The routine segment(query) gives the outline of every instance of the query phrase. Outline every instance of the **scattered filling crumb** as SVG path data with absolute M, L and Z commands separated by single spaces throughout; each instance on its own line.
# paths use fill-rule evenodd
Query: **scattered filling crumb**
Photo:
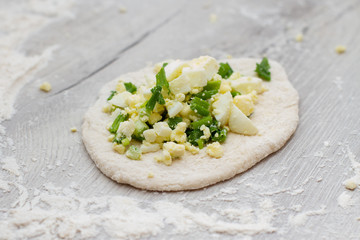
M 298 42 L 302 42 L 303 40 L 303 34 L 300 33 L 295 36 L 295 40 Z
M 336 46 L 335 50 L 338 54 L 342 54 L 345 53 L 346 49 L 346 46 L 342 45 L 337 45 L 339 46 Z
M 345 181 L 344 184 L 346 189 L 350 190 L 354 190 L 358 187 L 357 186 L 356 182 L 350 179 L 349 179 Z
M 76 127 L 72 127 L 70 130 L 72 131 L 70 132 L 77 132 L 77 128 Z
M 119 12 L 123 14 L 126 13 L 127 13 L 127 8 L 125 7 L 120 7 L 119 10 Z
M 148 84 L 141 86 L 136 86 L 130 82 L 119 81 L 107 99 L 107 103 L 101 110 L 110 117 L 110 121 L 107 127 L 109 132 L 108 141 L 113 143 L 112 147 L 115 152 L 126 155 L 131 160 L 141 160 L 142 154 L 153 152 L 161 152 L 154 158 L 157 162 L 170 166 L 175 159 L 181 159 L 188 152 L 194 155 L 204 149 L 209 157 L 220 158 L 225 154 L 221 145 L 226 139 L 229 131 L 245 135 L 256 135 L 259 131 L 249 117 L 255 111 L 258 95 L 267 90 L 262 82 L 271 80 L 270 66 L 267 58 L 256 64 L 256 72 L 258 77 L 246 76 L 238 72 L 234 72 L 229 63 L 218 63 L 213 57 L 205 56 L 188 61 L 177 60 L 154 65 L 154 76 L 147 76 Z
M 49 92 L 52 88 L 51 84 L 48 82 L 43 82 L 40 86 L 40 88 L 39 86 L 40 90 L 44 91 L 45 92 Z
M 216 22 L 218 18 L 216 14 L 213 13 L 212 15 L 211 13 L 209 18 L 211 23 L 215 23 Z

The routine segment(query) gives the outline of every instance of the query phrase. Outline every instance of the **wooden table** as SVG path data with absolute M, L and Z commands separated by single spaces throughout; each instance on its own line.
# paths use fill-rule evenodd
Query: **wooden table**
M 359 188 L 352 192 L 344 188 L 342 182 L 354 175 L 348 155 L 351 151 L 356 157 L 360 154 L 360 0 L 341 1 L 267 1 L 263 0 L 249 1 L 162 1 L 128 1 L 81 1 L 74 6 L 75 17 L 55 22 L 30 37 L 22 48 L 26 54 L 39 54 L 52 45 L 58 45 L 49 64 L 36 74 L 35 78 L 23 88 L 16 102 L 17 113 L 10 121 L 4 122 L 8 134 L 15 142 L 17 157 L 27 170 L 24 176 L 24 185 L 29 188 L 40 188 L 48 182 L 65 187 L 75 182 L 79 188 L 78 194 L 83 197 L 110 195 L 128 196 L 140 201 L 151 202 L 165 199 L 177 203 L 181 198 L 186 206 L 188 202 L 220 193 L 222 189 L 236 188 L 235 192 L 225 196 L 237 199 L 230 202 L 215 198 L 189 208 L 215 215 L 216 209 L 239 205 L 254 206 L 262 199 L 267 198 L 273 202 L 276 212 L 272 224 L 276 232 L 251 236 L 256 239 L 360 239 L 360 227 Z M 287 71 L 290 80 L 300 94 L 300 121 L 296 133 L 281 150 L 267 158 L 247 172 L 232 179 L 198 191 L 157 194 L 118 184 L 105 177 L 95 166 L 87 154 L 82 142 L 80 133 L 71 133 L 70 128 L 74 126 L 80 129 L 84 112 L 93 104 L 102 85 L 119 75 L 165 59 L 190 59 L 201 55 L 210 55 L 217 58 L 236 57 L 261 57 L 265 55 L 281 63 Z M 222 234 L 213 235 L 204 229 L 184 235 L 176 235 L 166 228 L 161 233 L 153 237 L 161 239 L 207 239 L 211 237 L 221 239 L 238 238 L 232 235 Z M 355 205 L 344 209 L 338 205 L 338 197 L 345 191 L 356 201 Z M 54 89 L 47 94 L 39 91 L 38 84 L 42 81 L 49 81 Z M 291 224 L 290 217 L 303 213 L 308 220 L 298 224 Z M 340 44 L 346 45 L 347 51 L 343 54 L 336 54 L 335 47 Z M 295 36 L 301 32 L 304 37 L 302 42 L 295 41 Z M 12 199 L 11 195 L 6 195 L 2 203 Z M 126 7 L 126 13 L 121 13 L 120 7 Z M 39 159 L 35 163 L 32 158 Z

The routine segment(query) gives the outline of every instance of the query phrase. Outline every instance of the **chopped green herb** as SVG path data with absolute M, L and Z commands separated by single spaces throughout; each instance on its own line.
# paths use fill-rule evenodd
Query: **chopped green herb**
M 126 82 L 128 83 L 124 83 L 124 85 L 126 89 L 126 91 L 127 91 L 133 94 L 137 91 L 137 87 L 133 84 L 130 82 Z
M 218 73 L 222 78 L 227 79 L 232 75 L 233 71 L 229 64 L 227 63 L 220 63 L 220 67 Z
M 109 97 L 108 96 L 107 101 L 111 100 L 117 92 L 118 91 L 111 91 L 111 93 Z
M 209 99 L 218 92 L 221 84 L 221 82 L 220 80 L 216 81 L 212 80 L 214 81 L 209 81 L 205 87 L 204 87 L 202 92 L 200 92 L 193 96 L 200 98 L 204 100 L 208 100 Z
M 255 72 L 257 72 L 258 76 L 264 80 L 266 81 L 270 81 L 271 79 L 271 72 L 269 71 L 270 67 L 270 65 L 267 58 L 265 57 L 264 57 L 259 65 L 259 63 L 256 63 L 256 68 Z
M 116 133 L 116 134 L 112 142 L 114 142 L 118 144 L 121 144 L 122 142 L 126 137 L 121 133 Z
M 194 97 L 190 104 L 190 106 L 191 110 L 192 110 L 200 115 L 205 116 L 209 115 L 210 114 L 209 109 L 210 104 L 208 102 L 197 97 Z
M 166 87 L 168 90 L 170 94 L 170 92 L 169 83 L 166 78 L 165 70 L 164 69 L 167 64 L 168 63 L 164 63 L 162 67 L 158 73 L 156 75 L 156 86 L 159 86 L 163 88 Z
M 130 140 L 129 139 L 125 137 L 125 138 L 121 140 L 122 145 L 126 147 L 127 146 L 130 144 Z
M 209 126 L 212 124 L 213 120 L 211 116 L 210 115 L 208 116 L 203 118 L 197 121 L 192 122 L 191 124 L 191 128 L 194 129 L 199 129 L 202 125 Z
M 205 87 L 204 86 L 203 90 L 208 90 L 206 91 L 213 90 L 219 90 L 221 84 L 221 80 L 211 80 L 213 81 L 209 81 Z
M 208 100 L 209 99 L 214 95 L 219 92 L 218 91 L 218 90 L 205 90 L 203 91 L 198 93 L 193 96 L 195 96 L 200 98 L 204 100 Z
M 128 117 L 128 114 L 124 115 L 120 113 L 116 118 L 113 123 L 109 129 L 109 132 L 112 133 L 116 133 L 119 127 L 120 123 L 125 121 Z
M 204 140 L 203 139 L 199 139 L 196 141 L 199 148 L 199 149 L 203 149 L 204 147 Z
M 197 142 L 203 134 L 202 130 L 196 129 L 191 130 L 189 128 L 186 132 L 187 136 L 187 141 L 191 143 L 193 145 L 198 146 L 198 142 Z
M 174 130 L 178 123 L 182 122 L 182 118 L 180 117 L 172 117 L 174 118 L 169 118 L 167 122 L 168 122 L 169 127 L 173 130 Z
M 138 147 L 134 145 L 131 145 L 127 151 L 126 152 L 126 156 L 131 159 L 134 160 L 140 160 L 141 158 L 141 149 Z
M 152 95 L 150 99 L 147 102 L 145 106 L 146 110 L 149 112 L 151 112 L 154 108 L 157 102 L 160 104 L 165 104 L 165 101 L 161 93 L 162 86 L 156 86 L 155 87 L 151 89 Z
M 219 129 L 213 133 L 212 132 L 211 140 L 214 141 L 221 143 L 223 143 L 226 139 L 227 135 L 227 131 L 224 127 L 223 129 Z
M 231 92 L 232 97 L 234 97 L 238 95 L 241 95 L 241 93 L 237 91 L 233 90 Z
M 132 135 L 135 140 L 139 140 L 140 141 L 144 140 L 143 132 L 148 129 L 149 129 L 149 126 L 145 123 L 140 120 L 136 120 L 138 121 L 135 121 L 135 129 L 133 135 Z

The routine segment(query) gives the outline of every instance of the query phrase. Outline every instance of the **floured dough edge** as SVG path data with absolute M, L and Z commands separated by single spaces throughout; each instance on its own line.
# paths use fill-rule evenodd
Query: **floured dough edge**
M 101 89 L 99 97 L 95 104 L 86 113 L 82 127 L 82 138 L 88 153 L 99 169 L 107 176 L 119 183 L 125 183 L 141 189 L 161 191 L 174 191 L 196 189 L 208 186 L 231 178 L 247 170 L 270 154 L 278 150 L 285 144 L 295 131 L 298 123 L 298 104 L 299 100 L 297 91 L 291 85 L 284 70 L 280 64 L 274 61 L 270 61 L 272 78 L 270 82 L 262 82 L 270 90 L 259 95 L 258 102 L 255 107 L 255 111 L 250 118 L 259 130 L 259 134 L 255 136 L 247 136 L 229 133 L 226 141 L 222 145 L 224 149 L 224 155 L 221 159 L 210 158 L 205 152 L 205 148 L 196 155 L 186 152 L 182 158 L 175 160 L 171 166 L 157 163 L 153 157 L 161 152 L 144 154 L 141 161 L 130 160 L 125 155 L 121 155 L 113 151 L 112 144 L 107 139 L 109 134 L 106 128 L 109 121 L 109 116 L 101 111 L 111 90 L 115 89 L 118 79 L 132 82 L 138 86 L 145 82 L 144 74 L 154 74 L 151 68 L 147 68 L 131 73 L 126 74 L 108 83 Z M 242 59 L 228 59 L 223 61 L 229 63 L 234 70 L 249 76 L 256 76 L 254 69 L 259 59 L 240 58 Z M 148 178 L 149 174 L 153 174 L 154 178 Z

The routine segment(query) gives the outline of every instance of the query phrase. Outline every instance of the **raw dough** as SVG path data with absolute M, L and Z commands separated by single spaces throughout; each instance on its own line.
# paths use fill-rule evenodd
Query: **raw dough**
M 259 95 L 255 110 L 250 118 L 259 130 L 258 136 L 247 136 L 229 133 L 226 142 L 222 145 L 224 149 L 224 156 L 219 159 L 209 157 L 203 148 L 196 156 L 188 152 L 180 159 L 174 160 L 171 166 L 157 163 L 153 158 L 160 152 L 143 154 L 141 161 L 130 160 L 126 156 L 116 153 L 112 148 L 112 144 L 107 140 L 109 133 L 106 128 L 109 121 L 109 115 L 101 111 L 111 90 L 115 89 L 118 79 L 109 82 L 101 89 L 99 99 L 88 111 L 85 116 L 82 128 L 83 141 L 89 154 L 97 166 L 105 175 L 118 182 L 129 184 L 135 187 L 149 190 L 170 191 L 185 190 L 202 188 L 233 177 L 238 174 L 247 170 L 270 154 L 278 150 L 284 145 L 294 132 L 298 123 L 298 94 L 289 81 L 283 68 L 276 62 L 270 60 L 272 78 L 270 82 L 262 82 L 269 90 Z M 247 76 L 256 76 L 254 69 L 259 59 L 230 59 L 222 61 L 229 63 L 233 69 Z M 146 68 L 135 72 L 126 74 L 118 78 L 126 81 L 130 81 L 139 86 L 145 82 L 144 74 L 154 74 L 151 68 Z M 149 178 L 150 173 L 153 177 Z

